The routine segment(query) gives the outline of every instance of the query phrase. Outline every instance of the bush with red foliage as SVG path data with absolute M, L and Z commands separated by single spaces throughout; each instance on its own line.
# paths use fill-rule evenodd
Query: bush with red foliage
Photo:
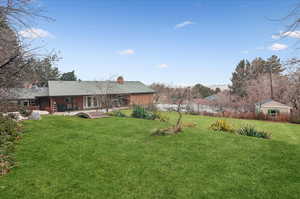
M 200 112 L 199 115 L 200 115 L 216 117 L 224 117 L 242 119 L 263 120 L 275 121 L 282 122 L 291 122 L 291 118 L 293 118 L 287 114 L 280 114 L 276 116 L 272 116 L 265 114 L 261 113 L 245 112 L 235 112 L 225 111 L 223 112 L 218 113 Z M 298 119 L 299 120 L 295 119 L 292 121 L 299 121 L 300 124 L 300 117 L 298 117 Z

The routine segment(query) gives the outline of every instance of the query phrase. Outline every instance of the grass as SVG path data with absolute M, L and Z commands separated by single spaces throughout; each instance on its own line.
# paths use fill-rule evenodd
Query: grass
M 46 116 L 40 121 L 24 121 L 26 132 L 17 147 L 16 158 L 19 166 L 0 179 L 0 198 L 7 199 L 23 198 L 28 199 L 66 198 L 70 199 L 101 198 L 139 198 L 196 198 L 252 198 L 300 198 L 300 125 L 246 120 L 227 119 L 237 128 L 247 124 L 272 133 L 272 139 L 268 140 L 217 132 L 207 130 L 210 124 L 220 118 L 193 116 L 184 116 L 184 121 L 197 123 L 197 128 L 186 128 L 182 134 L 170 136 L 150 136 L 150 130 L 156 127 L 164 127 L 168 124 L 156 121 L 128 118 L 104 118 L 92 120 L 73 117 L 57 116 Z M 171 120 L 176 120 L 176 114 L 170 114 Z

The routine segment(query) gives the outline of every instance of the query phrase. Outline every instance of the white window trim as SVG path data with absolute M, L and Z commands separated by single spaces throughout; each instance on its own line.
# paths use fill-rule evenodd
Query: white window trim
M 100 103 L 99 102 L 99 98 L 96 96 L 83 96 L 83 100 L 84 106 L 85 109 L 98 108 Z M 88 97 L 92 98 L 91 99 L 91 106 L 88 106 Z M 94 101 L 95 97 L 97 102 L 96 106 L 94 106 Z

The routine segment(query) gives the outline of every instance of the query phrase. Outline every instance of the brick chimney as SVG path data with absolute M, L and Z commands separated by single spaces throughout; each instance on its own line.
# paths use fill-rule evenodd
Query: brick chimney
M 124 82 L 124 78 L 121 76 L 119 76 L 116 81 L 118 82 L 116 83 L 123 84 Z

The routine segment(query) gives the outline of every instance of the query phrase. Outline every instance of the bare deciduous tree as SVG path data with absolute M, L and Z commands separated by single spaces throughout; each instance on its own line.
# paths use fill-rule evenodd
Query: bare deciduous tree
M 179 88 L 175 89 L 173 93 L 172 92 L 173 99 L 173 103 L 177 105 L 177 107 L 175 111 L 177 112 L 178 116 L 176 123 L 173 130 L 175 132 L 173 133 L 178 133 L 181 131 L 182 127 L 182 114 L 183 106 L 185 106 L 185 110 L 187 106 L 191 101 L 192 99 L 191 88 L 189 87 L 186 88 Z
M 292 58 L 294 59 L 290 59 L 287 63 L 287 66 L 289 82 L 288 97 L 294 109 L 299 112 L 300 110 L 300 60 L 295 58 Z
M 95 81 L 97 82 L 96 85 L 99 90 L 99 93 L 101 93 L 98 97 L 98 99 L 102 106 L 102 108 L 104 107 L 107 113 L 109 110 L 109 109 L 114 107 L 115 106 L 122 106 L 122 101 L 127 100 L 126 97 L 126 95 L 118 94 L 117 93 L 115 90 L 117 84 L 123 84 L 123 77 L 119 76 L 116 82 L 116 76 L 111 76 L 111 77 L 103 81 Z
M 41 10 L 35 9 L 35 2 L 30 0 L 0 0 L 0 87 L 2 90 L 9 87 L 15 87 L 25 78 L 27 73 L 25 69 L 30 65 L 30 59 L 33 55 L 32 51 L 35 49 L 29 49 L 28 47 L 22 39 L 19 34 L 19 30 L 22 28 L 29 28 L 29 25 L 35 17 L 43 17 L 39 14 Z
M 104 81 L 103 81 L 97 85 L 97 86 L 100 91 L 101 95 L 100 100 L 102 105 L 104 105 L 104 107 L 106 110 L 106 112 L 109 112 L 109 107 L 110 109 L 112 105 L 111 100 L 112 102 L 112 96 L 111 94 L 113 90 L 113 82 L 112 78 L 111 78 Z

